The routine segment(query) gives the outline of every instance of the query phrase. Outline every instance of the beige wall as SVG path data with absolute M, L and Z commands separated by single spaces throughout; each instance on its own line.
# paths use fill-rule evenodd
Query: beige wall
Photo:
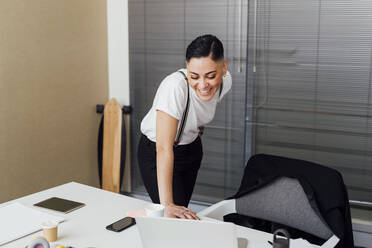
M 75 181 L 95 186 L 98 184 L 96 145 L 99 116 L 95 112 L 95 104 L 106 102 L 108 94 L 107 81 L 107 39 L 106 0 L 0 0 L 0 202 L 2 202 L 70 181 Z

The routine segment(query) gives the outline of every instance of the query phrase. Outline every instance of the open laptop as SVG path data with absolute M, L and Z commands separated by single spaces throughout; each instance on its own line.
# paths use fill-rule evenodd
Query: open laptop
M 245 248 L 248 243 L 241 242 L 238 247 L 238 240 L 236 234 L 236 228 L 234 224 L 230 223 L 205 221 L 203 220 L 189 220 L 160 217 L 148 217 L 140 216 L 135 218 L 141 239 L 143 248 L 193 248 L 204 248 L 208 247 L 213 248 Z

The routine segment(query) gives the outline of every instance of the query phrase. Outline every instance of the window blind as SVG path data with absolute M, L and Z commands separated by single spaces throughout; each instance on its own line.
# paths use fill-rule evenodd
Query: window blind
M 256 45 L 256 71 L 253 81 L 247 82 L 255 85 L 254 102 L 250 107 L 254 110 L 254 120 L 246 124 L 255 126 L 255 153 L 263 152 L 313 161 L 336 169 L 342 173 L 349 192 L 349 199 L 372 202 L 372 135 L 371 108 L 372 2 L 367 0 L 343 1 L 321 0 L 317 1 L 299 0 L 290 0 L 278 1 L 264 0 L 257 2 L 257 19 L 251 21 L 257 24 Z
M 140 122 L 150 108 L 156 91 L 162 79 L 171 73 L 181 68 L 185 68 L 185 53 L 187 45 L 198 36 L 204 34 L 214 34 L 223 42 L 229 70 L 233 78 L 233 87 L 217 108 L 214 120 L 206 127 L 202 139 L 204 155 L 194 191 L 193 200 L 208 202 L 216 202 L 234 194 L 240 182 L 245 163 L 245 142 L 246 124 L 245 119 L 247 86 L 246 81 L 247 23 L 248 3 L 242 0 L 226 1 L 207 0 L 203 1 L 189 0 L 155 0 L 157 1 L 134 0 L 129 2 L 129 26 L 131 101 L 134 111 L 131 119 L 132 149 L 132 188 L 136 193 L 145 192 L 138 168 L 137 157 L 137 148 L 140 135 Z
M 159 83 L 168 74 L 185 66 L 184 55 L 187 44 L 199 34 L 213 33 L 223 41 L 233 80 L 232 90 L 218 107 L 214 121 L 207 126 L 203 141 L 204 155 L 193 198 L 200 201 L 215 202 L 231 195 L 238 188 L 246 161 L 254 153 L 266 153 L 308 160 L 335 168 L 342 173 L 349 192 L 349 198 L 353 200 L 372 202 L 372 134 L 371 87 L 372 57 L 372 2 L 368 0 L 343 1 L 325 0 L 239 0 L 222 1 L 170 0 L 129 0 L 129 13 L 131 99 L 134 109 L 131 128 L 132 136 L 132 189 L 145 192 L 137 167 L 136 152 L 140 132 L 139 128 L 140 122 L 149 109 Z

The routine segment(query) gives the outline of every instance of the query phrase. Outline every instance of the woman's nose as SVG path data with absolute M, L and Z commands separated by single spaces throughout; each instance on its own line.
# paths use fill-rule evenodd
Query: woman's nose
M 203 89 L 207 87 L 208 85 L 208 84 L 205 79 L 201 78 L 199 82 L 199 88 Z

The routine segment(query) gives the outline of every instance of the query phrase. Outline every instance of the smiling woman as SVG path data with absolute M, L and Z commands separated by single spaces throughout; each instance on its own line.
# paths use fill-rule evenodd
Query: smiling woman
M 222 59 L 216 63 L 209 57 L 203 57 L 201 58 L 192 58 L 187 64 L 187 71 L 190 76 L 188 81 L 190 85 L 195 91 L 197 95 L 201 100 L 206 101 L 211 100 L 215 93 L 220 87 L 222 83 L 222 76 L 226 74 L 227 69 L 227 65 L 226 60 Z
M 189 76 L 188 78 L 190 86 L 194 89 L 199 98 L 204 101 L 210 101 L 222 83 L 222 76 L 226 75 L 227 71 L 227 62 L 224 58 L 222 43 L 216 37 L 209 35 L 205 35 L 194 40 L 188 47 L 186 52 L 187 72 Z
M 164 214 L 168 217 L 198 219 L 195 213 L 187 208 L 191 197 L 202 158 L 202 145 L 200 135 L 200 128 L 208 123 L 213 119 L 217 104 L 230 89 L 232 83 L 231 76 L 227 69 L 227 62 L 224 58 L 223 46 L 220 40 L 212 35 L 202 35 L 191 42 L 186 51 L 186 69 L 182 69 L 167 76 L 161 83 L 157 91 L 152 107 L 142 121 L 141 126 L 142 135 L 138 149 L 138 159 L 140 171 L 145 187 L 154 203 L 160 203 L 165 206 Z

